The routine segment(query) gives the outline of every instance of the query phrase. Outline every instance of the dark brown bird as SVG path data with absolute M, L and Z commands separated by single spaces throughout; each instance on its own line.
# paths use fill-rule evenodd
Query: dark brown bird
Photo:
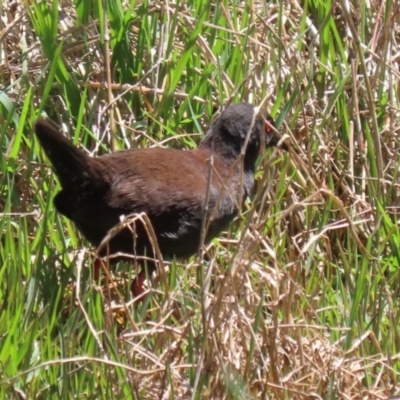
M 41 118 L 35 122 L 35 132 L 59 179 L 62 189 L 54 198 L 55 208 L 74 223 L 78 229 L 92 245 L 98 246 L 109 230 L 119 223 L 121 216 L 145 212 L 150 220 L 155 232 L 160 250 L 164 258 L 187 257 L 196 253 L 200 246 L 203 215 L 207 208 L 205 244 L 225 229 L 234 218 L 253 185 L 256 159 L 263 139 L 266 146 L 275 146 L 280 142 L 273 129 L 273 120 L 269 117 L 265 120 L 260 114 L 255 116 L 255 107 L 247 103 L 240 103 L 227 107 L 211 126 L 196 150 L 187 151 L 159 148 L 148 148 L 122 151 L 93 158 L 86 155 L 63 136 L 52 122 Z M 139 221 L 136 225 L 136 239 L 128 228 L 123 230 L 109 242 L 109 254 L 120 253 L 153 256 L 153 250 L 144 227 Z M 134 291 L 138 281 L 142 282 L 144 273 L 132 285 Z M 244 155 L 242 163 L 239 158 L 243 149 Z M 154 270 L 154 265 L 148 265 L 149 270 Z M 208 195 L 207 207 L 205 203 Z

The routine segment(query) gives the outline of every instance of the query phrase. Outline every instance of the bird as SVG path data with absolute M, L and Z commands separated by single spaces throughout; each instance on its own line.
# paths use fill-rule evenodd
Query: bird
M 75 146 L 70 140 L 63 136 L 54 121 L 40 117 L 34 124 L 34 132 L 60 183 L 61 189 L 54 198 L 54 205 L 58 212 L 68 218 L 91 244 L 98 247 L 110 230 L 118 224 L 124 216 L 145 213 L 152 225 L 161 255 L 164 259 L 187 258 L 197 253 L 202 243 L 206 244 L 225 230 L 236 216 L 253 187 L 256 162 L 263 141 L 266 147 L 279 146 L 288 151 L 286 143 L 281 144 L 272 117 L 249 103 L 242 102 L 227 106 L 211 125 L 196 149 L 188 150 L 165 148 L 144 148 L 119 151 L 95 157 L 91 157 Z M 121 254 L 152 257 L 156 256 L 148 233 L 143 223 L 136 221 L 135 230 L 125 228 L 115 234 L 100 253 L 100 257 L 109 254 Z M 143 283 L 146 277 L 156 270 L 156 263 L 146 262 L 132 283 L 131 289 L 134 296 L 143 295 Z M 122 255 L 114 260 L 125 259 Z

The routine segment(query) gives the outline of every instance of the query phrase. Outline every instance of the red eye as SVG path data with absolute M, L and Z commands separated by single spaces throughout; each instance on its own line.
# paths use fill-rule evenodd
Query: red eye
M 274 129 L 275 125 L 274 121 L 271 116 L 268 115 L 266 118 L 267 124 L 266 122 L 265 128 L 265 132 L 268 134 L 272 132 L 273 132 L 273 127 Z

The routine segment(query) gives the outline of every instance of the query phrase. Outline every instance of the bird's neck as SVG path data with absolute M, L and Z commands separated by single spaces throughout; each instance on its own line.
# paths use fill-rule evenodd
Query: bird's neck
M 221 137 L 216 137 L 211 135 L 207 135 L 201 142 L 198 147 L 200 149 L 206 151 L 210 153 L 215 157 L 217 157 L 225 163 L 231 165 L 239 159 L 240 153 L 240 146 L 235 146 L 230 143 L 226 143 Z

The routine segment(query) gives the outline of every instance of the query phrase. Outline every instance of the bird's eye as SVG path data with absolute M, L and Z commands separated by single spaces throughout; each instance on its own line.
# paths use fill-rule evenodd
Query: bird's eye
M 273 127 L 274 129 L 275 125 L 274 121 L 271 116 L 267 116 L 266 118 L 265 131 L 267 134 L 271 134 L 269 133 L 273 132 Z

